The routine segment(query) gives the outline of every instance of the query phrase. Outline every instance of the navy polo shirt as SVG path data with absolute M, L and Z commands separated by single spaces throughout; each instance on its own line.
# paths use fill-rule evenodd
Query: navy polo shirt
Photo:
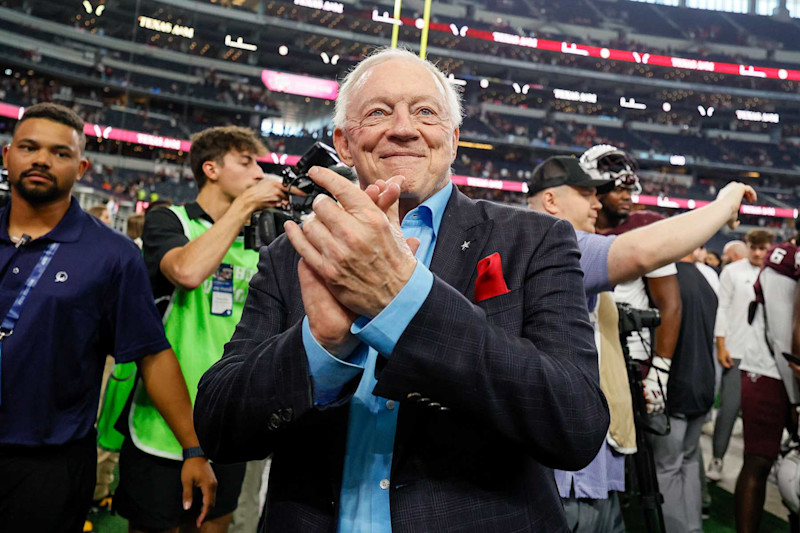
M 13 334 L 2 341 L 0 356 L 1 401 L 0 406 L 0 443 L 34 446 L 63 444 L 86 436 L 95 422 L 105 359 L 110 353 L 119 362 L 130 362 L 170 347 L 155 307 L 145 266 L 138 247 L 129 239 L 83 211 L 73 196 L 69 209 L 56 227 L 46 235 L 16 249 L 8 234 L 9 206 L 0 210 L 0 320 L 5 316 L 47 246 L 54 241 L 62 243 L 35 288 L 30 292 Z

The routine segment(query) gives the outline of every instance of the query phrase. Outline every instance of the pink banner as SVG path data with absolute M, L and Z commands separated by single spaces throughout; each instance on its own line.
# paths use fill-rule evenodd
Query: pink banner
M 515 46 L 552 51 L 564 54 L 637 63 L 647 65 L 654 65 L 680 69 L 719 73 L 749 77 L 787 80 L 800 80 L 800 71 L 782 68 L 762 67 L 744 64 L 734 64 L 698 59 L 664 56 L 644 52 L 620 50 L 574 43 L 548 40 L 500 32 L 494 32 L 469 28 L 458 28 L 455 24 L 439 23 L 429 23 L 430 30 L 454 34 Z M 415 27 L 416 19 L 403 17 L 402 23 Z
M 457 185 L 481 188 L 505 190 L 514 192 L 527 193 L 528 188 L 526 183 L 515 181 L 508 181 L 458 175 L 451 175 L 451 181 Z
M 151 134 L 93 124 L 87 122 L 84 126 L 84 132 L 87 136 L 136 144 L 187 152 L 190 150 L 191 143 L 187 140 L 183 140 Z
M 24 108 L 17 106 L 4 103 L 0 103 L 0 116 L 16 119 L 19 119 L 22 115 Z
M 84 123 L 84 133 L 89 137 L 112 140 L 185 152 L 189 153 L 191 145 L 190 141 L 150 134 L 89 123 Z M 285 165 L 294 165 L 299 161 L 300 156 L 286 154 L 268 153 L 257 160 L 264 162 Z M 0 116 L 16 119 L 21 118 L 24 108 L 0 102 Z
M 337 81 L 285 73 L 263 69 L 261 78 L 264 84 L 268 89 L 273 91 L 310 97 L 324 99 L 333 100 L 337 99 L 339 87 Z
M 84 133 L 88 136 L 168 149 L 189 152 L 191 143 L 188 141 L 99 125 L 87 123 L 84 127 Z M 528 189 L 527 184 L 523 182 L 493 179 L 460 175 L 454 175 L 450 177 L 455 185 L 501 190 L 522 193 L 527 193 Z M 643 195 L 633 195 L 632 199 L 634 203 L 670 208 L 694 209 L 705 205 L 710 202 L 690 199 L 662 197 Z M 794 218 L 798 217 L 798 210 L 765 206 L 742 205 L 740 213 L 769 217 Z M 263 163 L 294 166 L 301 157 L 297 155 L 270 153 L 258 159 Z M 0 103 L 0 116 L 17 119 L 21 116 L 22 108 L 10 104 Z
M 667 208 L 694 209 L 702 207 L 711 202 L 705 201 L 681 198 L 660 197 L 645 195 L 632 195 L 632 201 L 636 204 L 657 206 Z M 780 208 L 765 206 L 741 205 L 739 212 L 742 214 L 746 214 L 769 217 L 788 218 L 796 218 L 798 215 L 798 209 Z

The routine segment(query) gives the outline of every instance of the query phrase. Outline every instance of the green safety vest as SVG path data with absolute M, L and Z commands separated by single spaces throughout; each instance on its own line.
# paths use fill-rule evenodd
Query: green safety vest
M 100 448 L 113 452 L 119 452 L 125 437 L 115 429 L 115 424 L 122 413 L 136 381 L 137 367 L 135 362 L 115 364 L 108 382 L 103 398 L 101 413 L 97 423 L 97 441 Z
M 196 396 L 198 384 L 203 374 L 222 357 L 224 345 L 230 340 L 242 314 L 250 280 L 257 270 L 258 252 L 244 248 L 243 238 L 239 235 L 221 262 L 233 266 L 233 310 L 230 316 L 211 315 L 211 298 L 213 276 L 209 277 L 200 287 L 190 291 L 175 290 L 163 319 L 167 338 L 176 354 L 193 404 Z M 182 461 L 182 447 L 154 405 L 141 382 L 137 385 L 129 417 L 129 426 L 132 440 L 139 449 L 155 456 Z M 190 219 L 184 207 L 170 207 L 182 223 L 185 234 L 190 241 L 195 239 L 211 228 L 211 223 L 204 219 Z

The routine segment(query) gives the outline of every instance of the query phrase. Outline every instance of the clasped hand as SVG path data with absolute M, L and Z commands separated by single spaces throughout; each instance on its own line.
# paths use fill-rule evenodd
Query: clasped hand
M 731 182 L 718 192 L 717 198 L 720 199 L 730 197 L 732 210 L 730 217 L 727 222 L 728 228 L 735 229 L 739 224 L 738 215 L 740 206 L 743 201 L 754 202 L 758 199 L 755 191 L 752 187 L 739 182 Z
M 349 327 L 358 316 L 373 318 L 385 308 L 409 280 L 416 266 L 415 251 L 419 243 L 416 239 L 405 239 L 400 228 L 398 203 L 403 176 L 396 176 L 386 181 L 380 180 L 363 191 L 356 185 L 329 169 L 314 167 L 309 173 L 309 177 L 336 197 L 339 203 L 324 195 L 317 196 L 313 204 L 313 214 L 299 226 L 293 222 L 286 222 L 285 229 L 288 239 L 301 257 L 298 272 L 303 301 L 312 333 L 318 342 L 335 355 L 353 344 Z

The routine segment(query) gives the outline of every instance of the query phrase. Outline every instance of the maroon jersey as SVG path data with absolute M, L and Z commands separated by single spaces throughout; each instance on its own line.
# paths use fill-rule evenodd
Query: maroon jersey
M 796 281 L 800 278 L 800 248 L 789 242 L 785 242 L 773 246 L 767 253 L 763 268 L 770 268 L 785 276 L 789 277 Z
M 794 293 L 800 276 L 800 248 L 791 243 L 786 242 L 773 246 L 767 253 L 763 267 L 754 285 L 756 300 L 750 304 L 749 317 L 751 322 L 759 316 L 758 309 L 763 308 L 762 318 L 764 323 L 765 337 L 779 373 L 784 383 L 786 391 L 792 405 L 800 405 L 800 387 L 788 362 L 798 356 L 792 354 L 793 320 Z
M 619 235 L 631 230 L 648 225 L 652 223 L 667 218 L 663 215 L 656 212 L 644 210 L 639 210 L 635 211 L 632 211 L 623 223 L 609 230 L 607 234 L 615 235 Z
M 795 281 L 800 280 L 800 249 L 789 241 L 777 244 L 768 250 L 762 269 L 763 270 L 768 268 Z M 755 296 L 754 304 L 750 305 L 749 320 L 752 324 L 753 317 L 756 310 L 756 304 L 764 304 L 764 295 L 759 276 L 754 284 Z

